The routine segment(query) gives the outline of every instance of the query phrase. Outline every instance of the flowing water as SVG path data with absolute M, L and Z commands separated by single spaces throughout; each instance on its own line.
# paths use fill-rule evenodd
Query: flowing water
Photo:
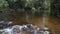
M 24 24 L 25 22 L 28 22 L 28 24 L 30 24 L 30 22 L 33 22 L 31 24 L 34 24 L 33 29 L 30 28 L 31 29 L 27 28 L 27 29 L 25 29 L 26 31 L 22 31 L 19 34 L 45 34 L 44 31 L 43 31 L 45 28 L 46 27 L 46 24 L 48 22 L 48 24 L 51 24 L 49 25 L 50 28 L 53 29 L 54 32 L 54 29 L 57 29 L 55 28 L 53 29 L 53 27 L 52 26 L 56 27 L 52 23 L 54 22 L 54 18 L 53 19 L 48 19 L 47 12 L 46 10 L 43 10 L 43 17 L 33 17 L 31 18 L 29 17 L 29 15 L 26 13 L 25 17 L 26 16 L 26 18 L 24 18 L 20 16 L 17 16 L 11 21 L 14 22 L 15 24 L 19 24 L 19 25 Z M 39 26 L 39 28 L 41 28 L 42 30 L 39 30 L 38 27 L 35 27 L 35 25 Z M 7 31 L 9 31 L 9 34 L 11 34 L 11 31 L 9 31 L 10 29 L 7 29 Z M 57 21 L 58 19 L 56 18 L 57 20 L 55 20 L 56 21 L 59 22 Z M 27 30 L 29 30 L 29 32 L 27 32 Z M 33 32 L 30 32 L 31 31 L 33 30 Z M 49 22 L 48 20 L 50 20 Z M 16 34 L 16 32 L 14 34 Z M 40 31 L 41 33 L 39 33 Z M 18 18 L 18 17 L 20 17 Z M 32 27 L 32 26 L 30 25 Z M 51 17 L 50 18 L 51 18 Z M 24 22 L 24 23 L 23 23 Z M 51 26 L 50 26 L 51 25 Z M 16 28 L 17 29 L 17 28 Z M 49 31 L 48 31 L 49 32 Z M 49 33 L 48 34 L 49 34 Z

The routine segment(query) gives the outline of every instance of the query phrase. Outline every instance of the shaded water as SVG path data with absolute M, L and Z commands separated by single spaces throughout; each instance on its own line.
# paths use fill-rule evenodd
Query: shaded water
M 60 30 L 59 26 L 60 26 L 59 22 L 60 24 L 60 18 L 58 17 L 48 17 L 48 19 L 49 20 L 45 21 L 49 23 L 45 23 L 45 26 L 49 28 L 53 33 L 55 33 Z M 30 16 L 29 21 L 33 23 L 31 24 L 37 25 L 39 28 L 40 26 L 43 21 L 42 22 L 43 17 L 31 17 Z M 16 16 L 13 20 L 12 19 L 13 23 L 21 25 L 22 24 L 26 23 L 26 21 L 24 17 L 17 16 L 17 18 Z M 18 17 L 19 17 L 19 18 L 18 19 Z
M 46 21 L 45 26 L 49 28 L 53 33 L 54 34 L 55 34 L 59 33 L 60 27 L 60 23 L 59 25 L 60 21 L 60 18 L 58 17 L 48 17 L 48 20 Z M 32 22 L 33 25 L 37 25 L 39 28 L 40 26 L 43 21 L 43 17 L 42 16 L 38 17 L 31 17 L 30 15 L 30 18 L 28 18 L 30 22 Z M 20 16 L 17 16 L 15 17 L 11 19 L 10 19 L 13 23 L 18 25 L 25 24 L 26 23 L 26 19 L 25 18 Z M 47 24 L 47 22 L 48 22 L 48 23 Z

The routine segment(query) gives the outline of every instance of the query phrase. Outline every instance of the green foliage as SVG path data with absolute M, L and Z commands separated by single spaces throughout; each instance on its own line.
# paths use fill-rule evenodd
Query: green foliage
M 8 7 L 8 5 L 7 1 L 3 0 L 0 0 L 0 9 L 2 9 Z
M 48 8 L 50 8 L 50 0 L 47 0 L 43 3 L 45 3 L 45 7 Z

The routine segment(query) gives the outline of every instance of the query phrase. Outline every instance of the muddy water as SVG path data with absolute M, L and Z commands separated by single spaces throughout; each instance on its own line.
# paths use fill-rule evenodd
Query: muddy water
M 46 21 L 46 25 L 53 33 L 54 34 L 59 34 L 60 30 L 59 32 L 60 28 L 60 18 L 58 17 L 48 17 L 48 20 Z M 26 22 L 26 21 L 25 17 L 19 16 L 17 16 L 12 19 L 12 20 L 14 24 L 18 24 L 19 25 L 27 23 Z M 34 24 L 35 25 L 40 26 L 42 22 L 43 22 L 42 17 L 30 17 L 29 19 L 30 23 Z

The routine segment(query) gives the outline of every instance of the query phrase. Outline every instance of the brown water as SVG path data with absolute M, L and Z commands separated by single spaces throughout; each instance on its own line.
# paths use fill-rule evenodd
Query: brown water
M 48 17 L 48 19 L 45 24 L 45 26 L 49 28 L 53 33 L 54 34 L 59 34 L 60 26 L 60 18 L 58 17 Z M 43 17 L 30 17 L 29 20 L 31 23 L 40 27 L 40 26 L 43 21 L 43 19 L 42 21 Z M 12 19 L 12 20 L 14 24 L 18 24 L 19 25 L 27 23 L 26 22 L 26 21 L 25 17 L 19 16 L 17 16 Z

